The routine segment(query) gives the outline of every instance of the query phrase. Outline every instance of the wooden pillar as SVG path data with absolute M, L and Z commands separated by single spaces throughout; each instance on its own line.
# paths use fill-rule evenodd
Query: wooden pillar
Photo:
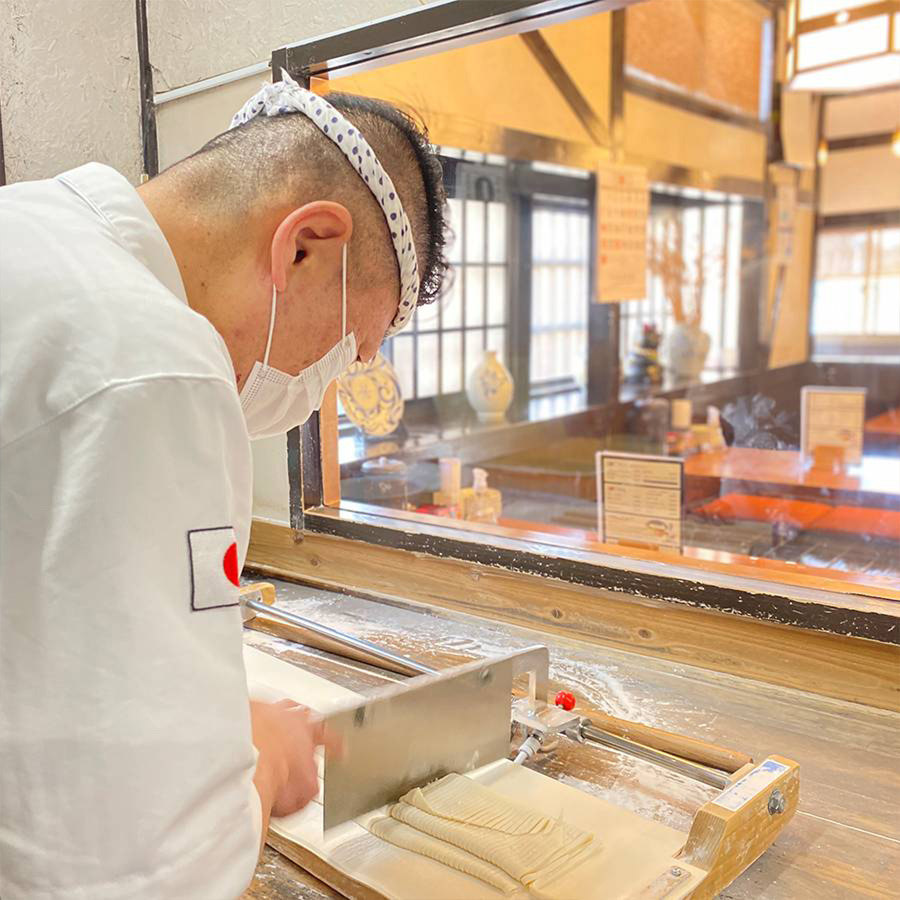
M 617 303 L 601 304 L 591 301 L 588 320 L 588 358 L 587 399 L 592 406 L 618 402 L 620 376 L 619 341 L 620 328 L 619 307 Z M 622 156 L 624 140 L 624 122 L 625 8 L 611 12 L 611 34 L 609 67 L 610 79 L 610 95 L 608 115 L 612 162 L 619 161 Z M 591 258 L 591 298 L 595 297 L 597 272 L 596 196 L 591 202 L 591 245 L 594 249 Z

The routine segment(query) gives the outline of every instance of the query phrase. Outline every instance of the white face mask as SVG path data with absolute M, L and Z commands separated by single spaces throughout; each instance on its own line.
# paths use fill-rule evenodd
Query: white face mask
M 355 335 L 346 333 L 346 270 L 347 248 L 344 244 L 342 255 L 342 339 L 320 359 L 294 376 L 269 366 L 268 361 L 274 328 L 277 294 L 273 285 L 269 331 L 263 363 L 256 361 L 240 393 L 240 400 L 249 436 L 253 439 L 282 434 L 306 421 L 313 412 L 321 406 L 326 389 L 357 357 L 357 345 Z

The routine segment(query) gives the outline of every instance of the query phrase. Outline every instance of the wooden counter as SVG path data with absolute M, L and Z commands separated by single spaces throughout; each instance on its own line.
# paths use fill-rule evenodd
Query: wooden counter
M 800 451 L 771 450 L 732 447 L 688 457 L 685 462 L 685 475 L 754 482 L 790 487 L 807 487 L 819 490 L 865 492 L 881 494 L 900 500 L 900 459 L 883 456 L 866 455 L 861 465 L 853 466 L 842 472 L 807 467 Z
M 864 446 L 867 452 L 881 452 L 900 453 L 900 406 L 889 410 L 871 418 L 865 423 L 864 434 Z
M 278 583 L 278 602 L 323 624 L 347 631 L 440 668 L 470 658 L 494 655 L 537 642 L 550 647 L 552 678 L 587 702 L 609 713 L 750 752 L 757 758 L 776 751 L 801 762 L 801 796 L 799 812 L 770 850 L 720 896 L 729 900 L 839 900 L 895 896 L 900 877 L 900 779 L 896 766 L 898 714 L 731 676 L 464 615 L 396 602 L 390 604 L 343 596 L 303 586 Z M 608 751 L 563 741 L 553 755 L 539 759 L 538 767 L 548 775 L 678 829 L 687 830 L 695 810 L 709 797 L 712 789 L 646 763 Z M 335 899 L 338 895 L 268 848 L 246 896 L 247 900 Z M 384 682 L 384 676 L 359 664 L 347 665 L 327 656 L 253 632 L 246 632 L 247 642 L 302 664 L 321 675 L 360 692 Z
M 517 530 L 528 540 L 539 540 L 543 534 L 549 542 L 558 542 L 588 550 L 646 559 L 658 559 L 672 564 L 687 560 L 703 572 L 741 572 L 751 577 L 763 577 L 798 586 L 812 586 L 833 591 L 863 594 L 900 601 L 900 576 L 879 575 L 828 568 L 815 568 L 791 562 L 703 547 L 685 545 L 679 554 L 601 543 L 595 530 L 503 518 L 497 523 L 501 526 Z M 896 515 L 885 511 L 884 515 Z
M 900 407 L 887 411 L 866 421 L 864 430 L 866 434 L 881 435 L 890 436 L 900 438 Z

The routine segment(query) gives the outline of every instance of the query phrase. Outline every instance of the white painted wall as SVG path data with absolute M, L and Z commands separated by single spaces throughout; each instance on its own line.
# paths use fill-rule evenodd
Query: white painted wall
M 269 59 L 271 51 L 278 46 L 321 35 L 426 4 L 423 0 L 278 0 L 148 0 L 148 23 L 150 55 L 154 68 L 155 91 L 162 92 Z
M 265 73 L 242 79 L 173 100 L 158 106 L 156 113 L 160 171 L 194 152 L 206 142 L 227 128 L 234 113 L 264 84 L 272 80 L 269 74 Z
M 1 0 L 0 5 L 0 98 L 7 182 L 48 177 L 87 161 L 96 160 L 112 165 L 135 183 L 139 177 L 141 155 L 139 85 L 134 2 L 121 0 Z
M 108 163 L 136 183 L 141 169 L 140 100 L 134 0 L 0 0 L 0 97 L 7 182 L 46 177 L 93 159 Z M 161 0 L 148 0 L 148 38 L 156 93 L 265 61 L 275 47 L 424 5 L 425 0 Z M 208 137 L 227 126 L 227 121 L 210 130 L 212 123 L 202 107 L 196 132 Z M 188 125 L 176 144 L 189 152 L 201 143 Z M 159 148 L 168 162 L 174 161 L 175 144 Z
M 830 152 L 825 166 L 821 171 L 821 183 L 819 212 L 824 215 L 830 215 L 887 210 L 896 210 L 900 202 L 900 158 L 893 155 L 888 144 L 851 150 Z
M 835 139 L 882 132 L 893 132 L 900 127 L 900 88 L 868 94 L 854 94 L 828 99 L 825 109 L 824 134 L 828 139 Z

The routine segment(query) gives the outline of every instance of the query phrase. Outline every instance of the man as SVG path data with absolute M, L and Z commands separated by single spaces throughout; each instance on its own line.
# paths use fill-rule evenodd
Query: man
M 0 896 L 16 898 L 222 898 L 239 896 L 251 878 L 269 817 L 301 809 L 317 792 L 313 749 L 324 737 L 305 710 L 295 704 L 248 703 L 243 670 L 237 584 L 248 541 L 252 491 L 249 437 L 282 433 L 309 417 L 330 381 L 355 359 L 370 360 L 387 334 L 405 325 L 416 304 L 435 298 L 444 274 L 441 169 L 425 138 L 408 119 L 386 104 L 336 94 L 326 102 L 286 80 L 262 89 L 235 118 L 235 127 L 136 191 L 110 168 L 91 163 L 50 180 L 0 190 L 0 561 Z

